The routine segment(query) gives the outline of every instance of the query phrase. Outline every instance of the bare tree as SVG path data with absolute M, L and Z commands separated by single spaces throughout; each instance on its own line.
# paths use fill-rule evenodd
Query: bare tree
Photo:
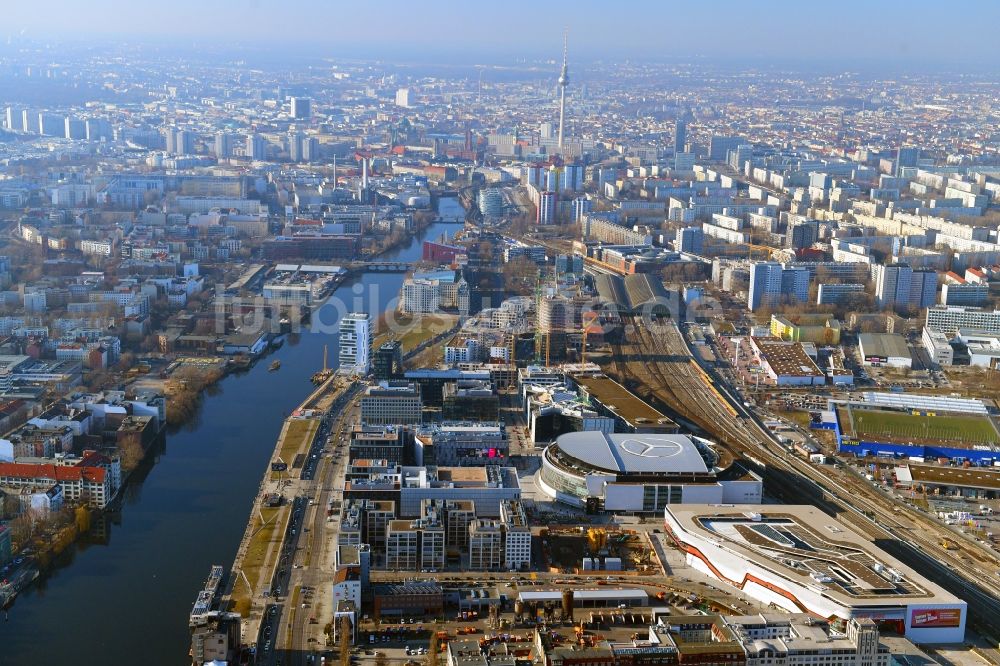
M 438 666 L 440 653 L 440 644 L 436 632 L 431 631 L 427 652 L 425 666 Z
M 351 623 L 349 618 L 345 615 L 340 617 L 338 631 L 338 643 L 340 666 L 350 666 L 351 648 L 350 634 L 351 628 Z

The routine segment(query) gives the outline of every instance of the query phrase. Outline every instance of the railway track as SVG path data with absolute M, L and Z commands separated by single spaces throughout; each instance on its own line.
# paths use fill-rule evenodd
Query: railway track
M 841 473 L 839 478 L 787 453 L 770 432 L 716 380 L 697 365 L 677 325 L 625 319 L 625 343 L 615 346 L 613 364 L 621 379 L 642 384 L 680 418 L 695 425 L 735 455 L 755 463 L 771 490 L 787 500 L 812 504 L 846 522 L 884 549 L 969 603 L 971 623 L 992 636 L 1000 636 L 1000 584 L 994 582 L 1000 570 L 1000 560 L 988 552 L 969 551 L 968 544 L 957 554 L 940 546 L 941 526 L 913 509 L 902 506 L 859 477 Z

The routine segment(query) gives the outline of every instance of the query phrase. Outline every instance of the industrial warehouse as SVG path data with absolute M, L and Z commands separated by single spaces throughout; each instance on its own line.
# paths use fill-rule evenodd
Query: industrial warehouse
M 916 642 L 950 643 L 963 641 L 967 604 L 879 549 L 847 526 L 813 507 L 789 505 L 776 506 L 748 505 L 706 505 L 668 506 L 664 512 L 665 526 L 693 568 L 738 588 L 755 599 L 792 612 L 802 612 L 837 622 L 866 617 Z
M 708 440 L 676 434 L 611 434 L 590 431 L 564 434 L 545 450 L 538 478 L 539 486 L 547 495 L 563 503 L 592 510 L 645 513 L 661 511 L 667 504 L 728 502 L 755 503 L 761 500 L 762 480 L 737 463 L 725 470 L 716 470 L 717 458 Z

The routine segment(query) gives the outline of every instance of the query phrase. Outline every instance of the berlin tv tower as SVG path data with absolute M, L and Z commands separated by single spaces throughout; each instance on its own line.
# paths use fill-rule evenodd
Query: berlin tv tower
M 565 98 L 566 88 L 569 82 L 567 57 L 568 45 L 568 27 L 564 32 L 564 54 L 562 67 L 558 82 L 560 89 L 559 124 L 558 133 L 558 147 L 561 153 L 563 148 L 564 132 L 565 104 Z

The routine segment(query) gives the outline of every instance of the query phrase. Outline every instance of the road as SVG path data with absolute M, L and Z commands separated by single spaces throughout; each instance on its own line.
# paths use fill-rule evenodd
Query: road
M 281 664 L 307 664 L 307 655 L 325 648 L 324 626 L 333 618 L 332 585 L 339 521 L 327 521 L 326 509 L 331 499 L 341 500 L 345 469 L 348 461 L 348 444 L 350 429 L 356 421 L 359 400 L 357 387 L 331 406 L 325 421 L 329 426 L 314 447 L 309 468 L 304 468 L 299 493 L 308 498 L 303 523 L 304 544 L 294 552 L 287 590 L 298 590 L 294 606 L 288 604 L 278 650 L 284 654 Z
M 256 663 L 269 666 L 279 663 L 290 664 L 286 655 L 300 654 L 294 630 L 305 616 L 295 605 L 300 604 L 303 581 L 303 561 L 307 561 L 314 548 L 314 535 L 320 534 L 319 544 L 322 549 L 329 542 L 322 536 L 326 502 L 332 487 L 327 481 L 323 470 L 342 469 L 341 464 L 328 465 L 324 454 L 331 431 L 342 437 L 349 410 L 343 409 L 357 394 L 360 385 L 355 384 L 338 397 L 325 412 L 323 420 L 310 445 L 298 477 L 287 482 L 286 492 L 293 496 L 291 513 L 269 588 L 263 594 L 271 600 L 265 606 L 257 633 Z M 317 498 L 317 488 L 321 484 L 325 487 Z M 307 535 L 302 546 L 303 535 Z

